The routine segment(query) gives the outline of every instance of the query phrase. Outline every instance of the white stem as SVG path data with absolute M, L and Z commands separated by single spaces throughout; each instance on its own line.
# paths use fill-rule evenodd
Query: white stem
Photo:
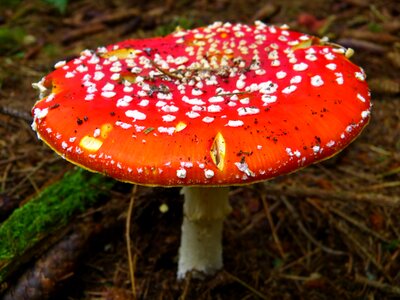
M 222 256 L 222 234 L 223 222 L 225 218 L 231 211 L 228 196 L 229 189 L 226 187 L 213 187 L 209 188 L 201 187 L 185 187 L 181 190 L 184 195 L 184 218 L 182 228 L 181 244 L 179 252 L 179 259 L 177 276 L 179 280 L 185 277 L 186 273 L 192 271 L 192 276 L 197 277 L 202 277 L 202 275 L 211 275 L 223 267 Z

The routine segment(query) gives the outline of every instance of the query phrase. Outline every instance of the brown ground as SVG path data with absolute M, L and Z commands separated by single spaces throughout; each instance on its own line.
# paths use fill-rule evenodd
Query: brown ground
M 30 128 L 29 112 L 38 94 L 30 86 L 48 72 L 56 61 L 71 57 L 86 48 L 92 48 L 132 37 L 144 37 L 168 33 L 178 24 L 194 27 L 218 20 L 249 22 L 255 19 L 277 24 L 288 23 L 293 29 L 330 36 L 334 40 L 357 50 L 352 61 L 364 67 L 369 78 L 374 104 L 371 123 L 355 143 L 334 158 L 296 173 L 262 184 L 232 189 L 233 212 L 225 224 L 224 241 L 225 269 L 215 276 L 203 281 L 189 280 L 179 283 L 175 281 L 176 260 L 182 215 L 178 189 L 140 189 L 134 211 L 131 234 L 137 259 L 135 279 L 138 299 L 400 299 L 400 211 L 399 207 L 400 179 L 400 8 L 396 2 L 387 0 L 278 1 L 276 5 L 266 1 L 226 0 L 184 0 L 146 1 L 92 0 L 70 1 L 65 14 L 61 14 L 43 1 L 7 1 L 0 5 L 0 200 L 20 202 L 33 195 L 52 177 L 61 175 L 71 165 L 55 155 L 38 140 Z M 87 247 L 86 254 L 75 271 L 67 276 L 54 299 L 130 299 L 130 289 L 122 215 L 113 230 L 103 233 Z M 117 185 L 113 194 L 126 208 L 129 200 L 121 191 L 130 191 L 126 185 Z M 170 207 L 167 213 L 161 213 L 159 207 L 164 202 Z

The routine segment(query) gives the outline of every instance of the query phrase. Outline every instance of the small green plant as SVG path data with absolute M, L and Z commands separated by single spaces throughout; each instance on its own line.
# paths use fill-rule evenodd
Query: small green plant
M 41 0 L 51 5 L 57 9 L 61 14 L 65 13 L 68 4 L 68 0 Z
M 155 35 L 158 36 L 164 36 L 169 34 L 176 30 L 177 26 L 178 27 L 185 29 L 189 29 L 194 27 L 198 25 L 194 20 L 183 17 L 176 17 L 170 22 L 169 23 L 158 26 L 155 30 Z

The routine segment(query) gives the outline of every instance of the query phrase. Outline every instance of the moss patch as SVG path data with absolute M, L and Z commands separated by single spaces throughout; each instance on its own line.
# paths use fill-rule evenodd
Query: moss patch
M 66 225 L 74 215 L 84 212 L 88 208 L 96 204 L 111 187 L 113 185 L 113 181 L 99 174 L 92 174 L 80 169 L 79 170 L 67 173 L 62 180 L 44 189 L 41 194 L 30 201 L 20 208 L 15 210 L 11 216 L 0 226 L 0 282 L 2 281 L 3 273 L 3 266 L 8 264 L 12 260 L 21 256 L 47 235 Z

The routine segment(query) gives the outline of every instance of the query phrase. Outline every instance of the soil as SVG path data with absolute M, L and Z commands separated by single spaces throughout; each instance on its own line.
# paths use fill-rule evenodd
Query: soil
M 54 62 L 72 58 L 84 49 L 91 49 L 129 38 L 140 38 L 170 33 L 177 25 L 189 28 L 208 24 L 214 21 L 251 22 L 257 19 L 274 24 L 288 24 L 293 29 L 321 36 L 327 36 L 333 41 L 356 50 L 351 60 L 365 69 L 372 92 L 373 106 L 371 122 L 357 140 L 334 158 L 294 173 L 261 184 L 231 188 L 231 203 L 234 209 L 224 226 L 224 269 L 214 276 L 201 280 L 188 278 L 180 282 L 176 280 L 177 256 L 182 216 L 182 199 L 177 188 L 166 189 L 138 187 L 131 224 L 131 236 L 135 259 L 135 285 L 138 299 L 400 299 L 400 293 L 400 62 L 400 8 L 396 1 L 374 0 L 284 1 L 206 0 L 147 1 L 89 0 L 70 1 L 63 13 L 52 5 L 64 1 L 27 1 L 7 0 L 0 5 L 0 223 L 16 207 L 28 201 L 54 178 L 58 178 L 73 167 L 40 142 L 30 127 L 30 110 L 39 95 L 30 85 L 52 70 Z M 53 287 L 49 288 L 49 295 L 56 299 L 132 299 L 124 227 L 131 187 L 120 183 L 115 185 L 110 198 L 117 199 L 122 211 L 110 227 L 99 232 L 87 243 L 73 270 Z

